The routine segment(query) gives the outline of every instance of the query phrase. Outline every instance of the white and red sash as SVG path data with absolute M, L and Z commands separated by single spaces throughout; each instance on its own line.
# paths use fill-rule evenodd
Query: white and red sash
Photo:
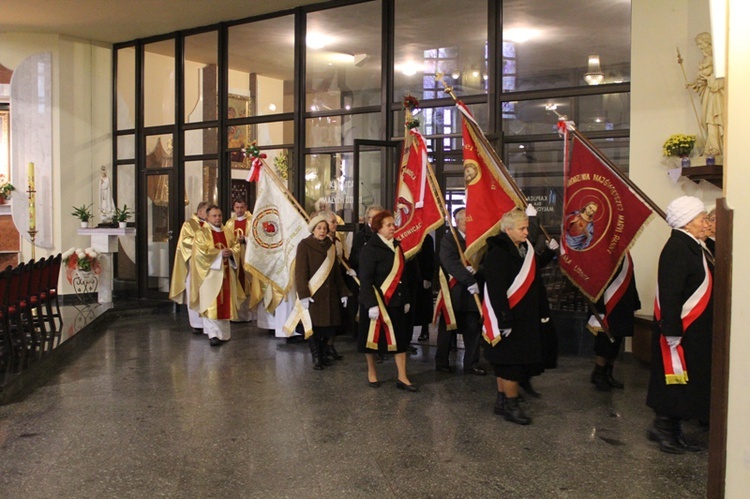
M 632 280 L 633 274 L 633 267 L 632 258 L 629 252 L 627 252 L 620 271 L 603 293 L 603 299 L 605 307 L 605 312 L 602 318 L 605 327 L 609 328 L 608 319 L 609 315 L 619 302 L 626 292 Z M 592 315 L 587 323 L 587 327 L 594 335 L 604 330 L 596 315 Z
M 708 268 L 706 257 L 703 254 L 703 263 L 705 275 L 702 283 L 683 305 L 681 313 L 683 336 L 691 324 L 704 312 L 710 300 L 712 291 L 712 276 Z M 681 343 L 673 347 L 668 344 L 666 337 L 662 334 L 660 338 L 660 344 L 665 374 L 666 384 L 688 384 L 688 373 L 683 350 Z M 657 322 L 661 320 L 661 315 L 658 284 L 657 286 L 654 308 L 654 314 Z
M 439 270 L 439 281 L 440 289 L 436 300 L 435 311 L 433 317 L 433 323 L 437 324 L 442 314 L 448 331 L 457 330 L 457 324 L 450 294 L 450 290 L 456 285 L 457 281 L 454 277 L 449 275 L 449 280 L 446 276 L 441 266 Z
M 381 330 L 383 330 L 386 340 L 387 348 L 390 352 L 397 350 L 395 334 L 391 319 L 386 308 L 392 297 L 401 279 L 405 265 L 404 256 L 400 246 L 396 246 L 392 269 L 379 288 L 373 285 L 375 295 L 380 313 L 377 320 L 370 320 L 366 346 L 371 349 L 378 349 L 378 344 Z
M 310 337 L 313 333 L 311 316 L 308 309 L 303 308 L 298 294 L 295 303 L 292 312 L 283 326 L 283 330 L 291 337 L 298 323 L 302 321 L 306 339 Z M 325 282 L 333 268 L 336 261 L 336 251 L 333 244 L 328 248 L 326 258 L 310 279 L 308 285 L 311 298 Z
M 527 249 L 522 266 L 515 278 L 506 292 L 510 309 L 514 308 L 526 295 L 534 281 L 536 274 L 535 252 L 530 243 L 526 241 Z M 497 319 L 489 296 L 487 284 L 485 282 L 484 291 L 484 297 L 482 303 L 483 325 L 483 336 L 487 342 L 494 346 L 501 340 L 500 329 L 498 326 Z

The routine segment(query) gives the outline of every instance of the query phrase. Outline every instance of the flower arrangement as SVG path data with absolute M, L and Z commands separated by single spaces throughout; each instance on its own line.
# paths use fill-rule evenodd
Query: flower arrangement
M 420 103 L 416 97 L 409 95 L 404 97 L 402 102 L 403 106 L 406 110 L 406 120 L 405 124 L 407 128 L 411 130 L 420 126 L 419 120 L 414 118 L 413 115 L 415 109 L 419 108 Z
M 7 181 L 6 176 L 0 173 L 0 194 L 4 197 L 10 197 L 11 193 L 15 188 L 11 183 Z
M 663 146 L 663 155 L 668 157 L 669 156 L 688 157 L 692 151 L 696 140 L 696 135 L 676 134 L 672 134 L 666 141 Z
M 285 152 L 283 152 L 274 158 L 274 165 L 280 177 L 286 180 L 288 178 L 289 160 L 289 155 Z
M 72 278 L 74 271 L 78 270 L 84 272 L 92 272 L 96 274 L 100 274 L 102 270 L 99 260 L 99 253 L 92 248 L 80 249 L 82 248 L 71 248 L 62 254 L 62 260 L 65 266 L 67 280 L 72 283 Z

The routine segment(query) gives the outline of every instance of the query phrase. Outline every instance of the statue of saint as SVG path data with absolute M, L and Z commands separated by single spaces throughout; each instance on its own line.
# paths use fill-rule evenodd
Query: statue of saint
M 705 32 L 698 34 L 695 38 L 696 43 L 703 53 L 703 58 L 699 64 L 697 77 L 694 82 L 688 83 L 687 87 L 693 90 L 701 97 L 702 123 L 706 136 L 706 141 L 703 154 L 707 156 L 716 156 L 722 154 L 723 146 L 724 128 L 723 119 L 724 79 L 715 77 L 714 71 L 711 34 Z
M 109 177 L 107 175 L 105 167 L 101 166 L 101 174 L 99 186 L 99 211 L 102 222 L 111 222 L 115 214 L 115 206 L 111 192 L 111 185 Z

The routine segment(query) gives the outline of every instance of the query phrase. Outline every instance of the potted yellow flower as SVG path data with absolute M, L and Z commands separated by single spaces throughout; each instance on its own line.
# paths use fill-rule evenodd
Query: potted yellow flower
M 11 183 L 7 181 L 5 175 L 0 174 L 0 204 L 5 204 L 6 200 L 11 196 L 11 192 L 15 190 L 15 187 Z
M 690 161 L 689 157 L 694 147 L 696 139 L 696 135 L 678 134 L 670 135 L 663 146 L 663 155 L 667 157 L 677 157 L 681 158 L 680 161 L 682 167 L 685 168 L 690 166 Z

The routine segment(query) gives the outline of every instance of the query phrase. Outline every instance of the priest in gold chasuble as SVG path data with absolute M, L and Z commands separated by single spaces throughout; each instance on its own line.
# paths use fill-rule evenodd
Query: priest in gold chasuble
M 238 199 L 233 202 L 232 206 L 234 213 L 232 217 L 226 222 L 226 229 L 233 232 L 241 248 L 239 265 L 237 269 L 238 277 L 246 298 L 239 306 L 238 313 L 238 320 L 242 322 L 246 322 L 257 319 L 254 310 L 253 310 L 262 299 L 261 282 L 257 279 L 253 279 L 252 275 L 244 270 L 245 239 L 252 215 L 247 209 L 246 201 Z

